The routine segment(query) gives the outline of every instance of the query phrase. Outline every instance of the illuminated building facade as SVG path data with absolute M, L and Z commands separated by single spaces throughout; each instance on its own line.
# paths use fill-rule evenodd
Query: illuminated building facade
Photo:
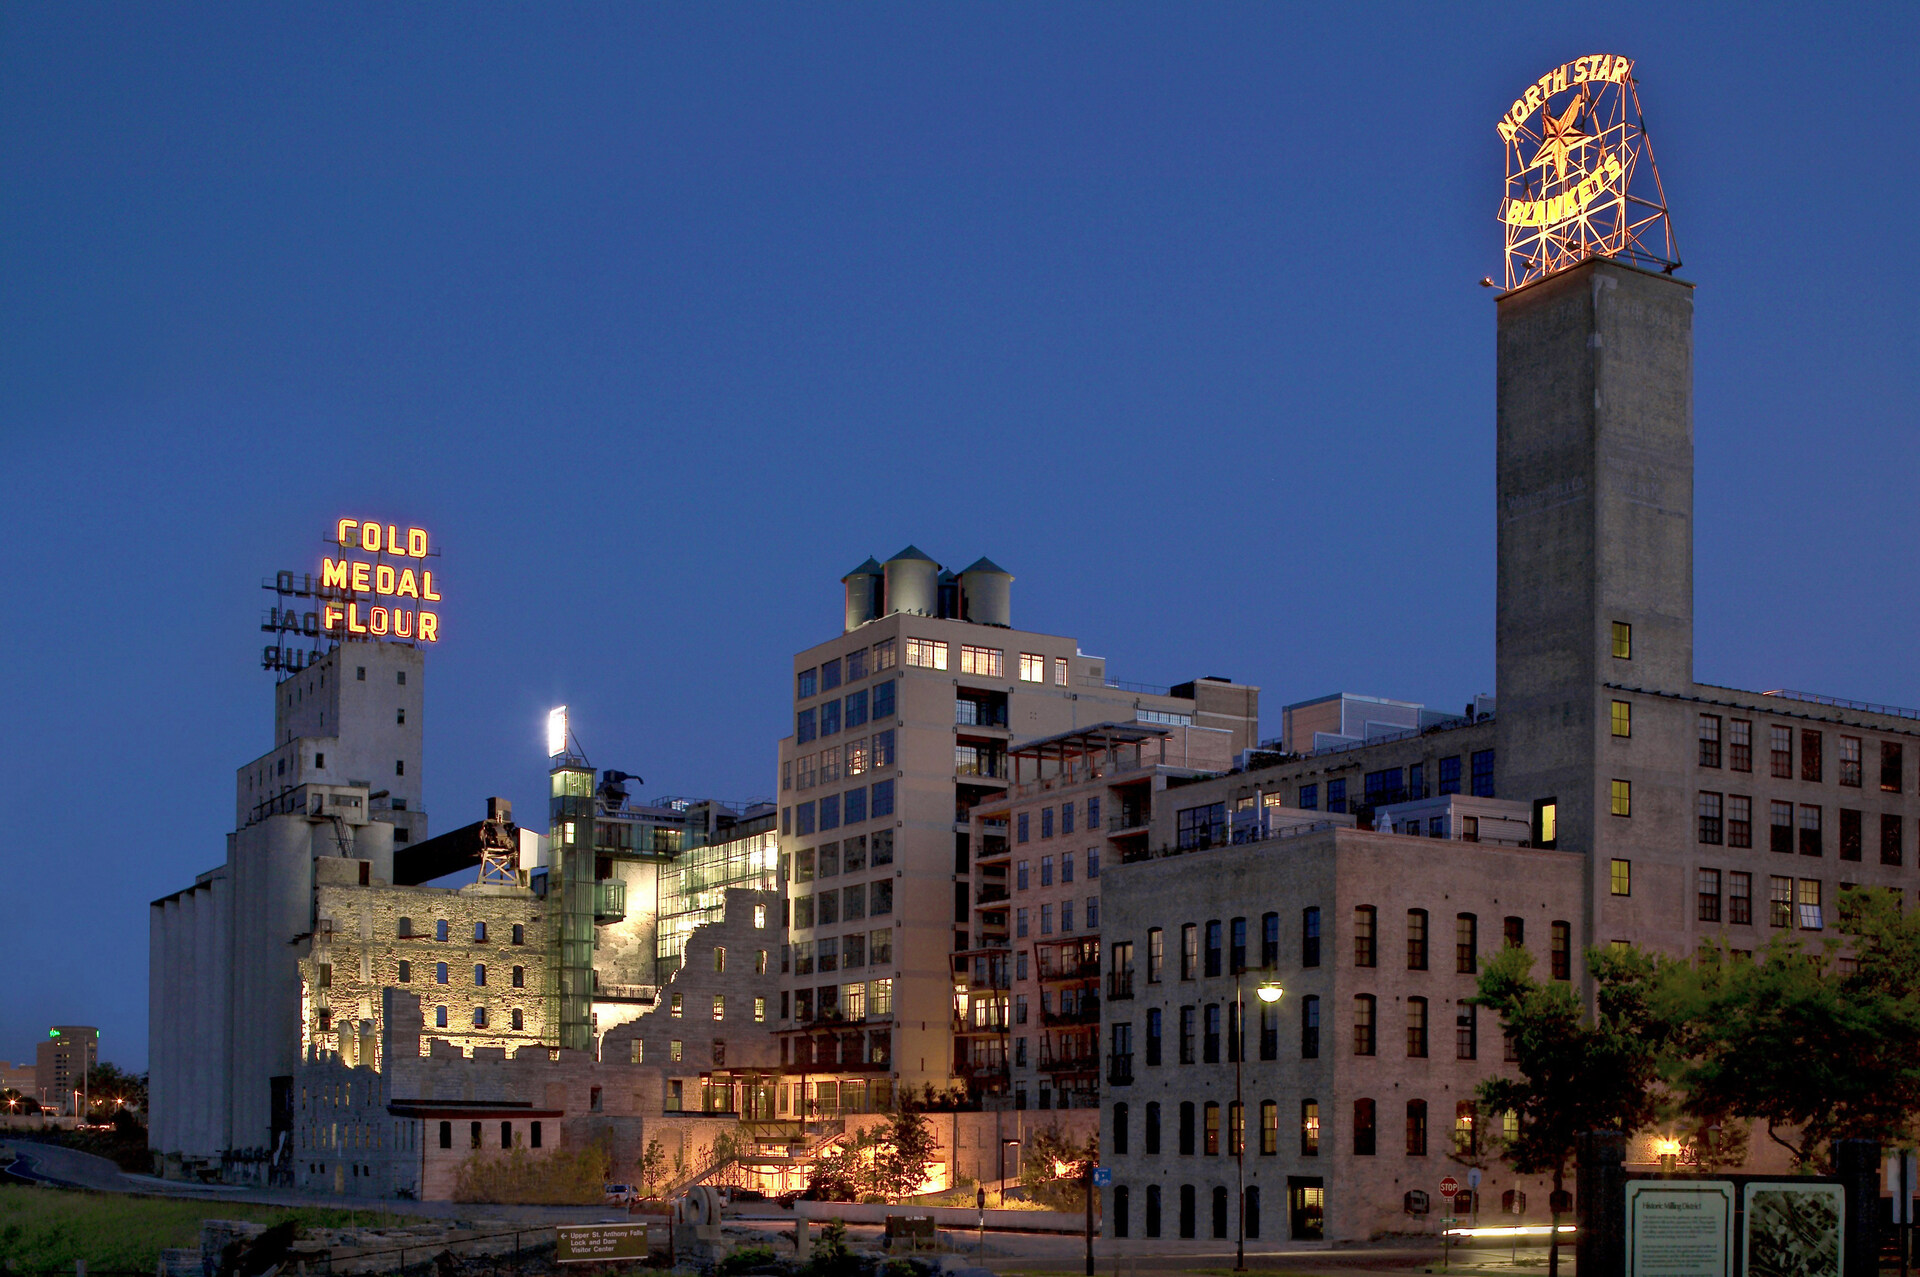
M 94 1026 L 61 1025 L 50 1027 L 46 1037 L 37 1044 L 33 1091 L 41 1105 L 61 1113 L 76 1113 L 79 1102 L 75 1093 L 82 1090 L 84 1080 L 98 1062 L 99 1030 Z
M 798 653 L 792 664 L 794 732 L 779 745 L 781 855 L 790 941 L 782 953 L 780 1114 L 789 1119 L 888 1109 L 906 1089 L 944 1091 L 963 1084 L 956 1053 L 954 976 L 983 942 L 976 935 L 975 895 L 988 881 L 974 865 L 970 809 L 1006 794 L 1012 742 L 1112 721 L 1215 729 L 1228 740 L 1228 754 L 1254 745 L 1259 689 L 1218 679 L 1153 689 L 1111 682 L 1103 659 L 1086 655 L 1071 638 L 1016 630 L 1011 626 L 1008 573 L 984 559 L 955 575 L 910 546 L 883 566 L 870 560 L 844 578 L 847 610 L 842 634 Z

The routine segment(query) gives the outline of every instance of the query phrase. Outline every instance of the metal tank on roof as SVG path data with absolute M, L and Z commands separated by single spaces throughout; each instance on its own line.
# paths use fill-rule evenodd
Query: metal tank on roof
M 884 566 L 886 611 L 933 616 L 938 614 L 938 589 L 939 567 L 932 559 L 910 544 L 888 560 Z
M 961 615 L 974 623 L 1010 627 L 1010 587 L 1013 576 L 984 556 L 959 573 L 962 602 Z
M 842 578 L 846 593 L 845 630 L 851 631 L 882 614 L 882 587 L 884 568 L 870 556 L 865 561 Z

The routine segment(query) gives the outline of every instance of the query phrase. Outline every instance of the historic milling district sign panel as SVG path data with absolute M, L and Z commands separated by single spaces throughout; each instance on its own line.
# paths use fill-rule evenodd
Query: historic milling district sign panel
M 1499 215 L 1505 235 L 1505 286 L 1509 290 L 1592 257 L 1609 257 L 1668 272 L 1679 266 L 1664 195 L 1643 117 L 1631 60 L 1622 55 L 1599 54 L 1577 58 L 1548 72 L 1526 87 L 1495 124 L 1507 148 L 1506 185 Z

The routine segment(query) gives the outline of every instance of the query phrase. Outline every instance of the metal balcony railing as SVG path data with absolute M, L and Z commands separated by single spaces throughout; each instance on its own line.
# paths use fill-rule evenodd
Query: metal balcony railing
M 1112 999 L 1131 999 L 1134 995 L 1134 972 L 1132 968 L 1125 969 L 1108 973 L 1107 986 L 1107 998 Z

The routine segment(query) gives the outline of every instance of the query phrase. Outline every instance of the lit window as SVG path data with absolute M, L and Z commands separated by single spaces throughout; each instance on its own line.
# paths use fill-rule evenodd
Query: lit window
M 1631 737 L 1631 707 L 1629 702 L 1614 699 L 1611 703 L 1611 734 L 1615 737 Z
M 725 1017 L 725 995 L 715 994 L 712 998 L 712 1018 L 716 1021 L 722 1021 Z
M 1824 925 L 1823 919 L 1821 881 L 1803 879 L 1798 881 L 1798 919 L 1800 928 L 1804 930 L 1822 930 Z
M 907 638 L 905 664 L 910 667 L 944 670 L 948 669 L 948 644 L 944 641 Z
M 1067 658 L 1055 657 L 1054 662 L 1054 682 L 1056 686 L 1068 686 L 1069 663 Z
M 1778 928 L 1790 927 L 1792 923 L 1792 909 L 1793 879 L 1785 876 L 1769 876 L 1769 925 Z
M 1612 896 L 1631 896 L 1631 869 L 1629 860 L 1616 858 L 1610 861 L 1610 887 Z
M 1612 779 L 1610 788 L 1611 814 L 1616 816 L 1627 817 L 1631 815 L 1631 790 L 1630 781 L 1623 779 Z
M 683 1014 L 683 994 L 675 992 L 670 997 L 670 1015 L 674 1018 L 681 1018 Z
M 1622 659 L 1631 659 L 1631 624 L 1616 621 L 1611 623 L 1611 650 L 1613 658 Z
M 986 677 L 1003 677 L 1003 650 L 982 646 L 962 645 L 960 651 L 961 666 L 960 673 Z
M 754 905 L 753 924 L 756 929 L 764 929 L 766 925 L 767 909 L 765 904 Z
M 673 1062 L 680 1062 L 683 1057 L 683 1040 L 669 1040 L 669 1059 Z
M 1032 653 L 1020 653 L 1019 677 L 1021 681 L 1036 683 L 1044 682 L 1046 675 L 1046 659 L 1044 655 Z

